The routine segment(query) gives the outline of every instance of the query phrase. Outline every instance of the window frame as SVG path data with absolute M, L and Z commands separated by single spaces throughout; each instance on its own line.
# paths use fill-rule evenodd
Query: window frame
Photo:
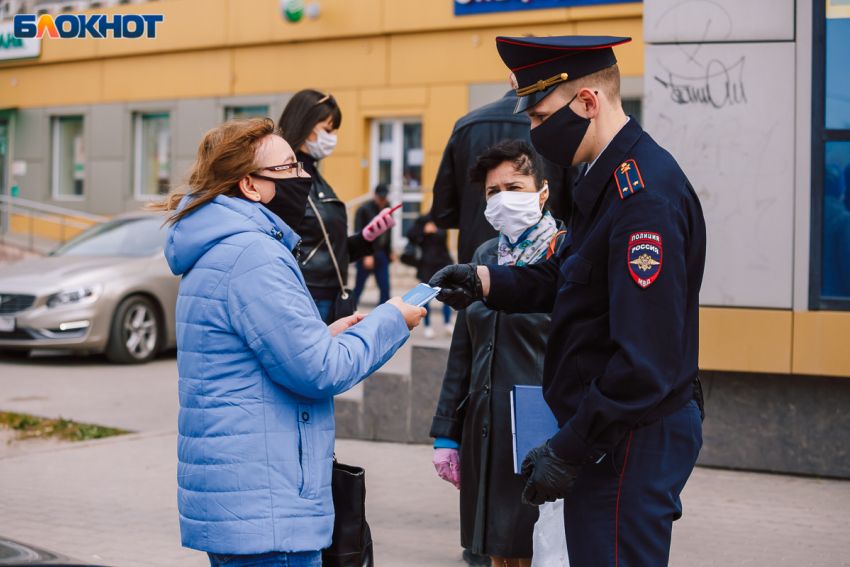
M 86 174 L 83 180 L 83 189 L 81 194 L 63 194 L 59 192 L 60 182 L 61 136 L 61 122 L 64 120 L 79 119 L 82 125 L 83 141 L 84 145 L 86 136 L 85 129 L 86 125 L 85 114 L 59 114 L 50 116 L 51 130 L 51 147 L 50 174 L 51 196 L 54 201 L 64 201 L 77 202 L 86 200 L 86 196 L 88 169 L 88 155 L 86 155 Z
M 226 104 L 223 109 L 224 111 L 224 121 L 238 118 L 241 116 L 232 111 L 236 110 L 234 109 L 255 108 L 265 107 L 266 111 L 266 117 L 270 118 L 271 112 L 271 105 L 267 104 Z M 243 118 L 248 118 L 263 117 L 256 115 L 252 115 L 248 116 L 244 116 Z M 233 116 L 229 116 L 232 112 Z
M 144 136 L 144 118 L 149 117 L 154 118 L 167 116 L 169 121 L 169 131 L 173 138 L 172 122 L 173 112 L 169 110 L 156 110 L 154 111 L 137 111 L 133 113 L 133 192 L 135 200 L 140 201 L 147 201 L 166 198 L 166 194 L 156 193 L 150 194 L 142 192 L 143 184 L 143 172 L 144 164 L 143 160 Z M 169 181 L 171 185 L 173 173 L 172 168 L 174 161 L 174 145 L 172 140 L 169 150 Z
M 850 311 L 850 298 L 824 297 L 822 293 L 823 278 L 824 222 L 824 175 L 825 145 L 830 142 L 850 142 L 850 129 L 843 130 L 827 129 L 825 124 L 826 96 L 826 2 L 817 0 L 812 3 L 813 7 L 812 91 L 811 182 L 811 236 L 810 241 L 809 310 L 820 310 Z

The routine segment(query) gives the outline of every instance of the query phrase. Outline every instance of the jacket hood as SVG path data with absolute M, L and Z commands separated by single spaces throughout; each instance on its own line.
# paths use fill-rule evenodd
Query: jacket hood
M 246 232 L 262 233 L 278 239 L 291 251 L 300 242 L 300 238 L 287 224 L 261 204 L 238 198 L 219 195 L 212 201 L 170 226 L 164 252 L 170 268 L 175 275 L 181 275 L 189 271 L 200 258 L 220 241 L 231 236 Z M 186 195 L 176 210 L 181 211 L 193 196 Z

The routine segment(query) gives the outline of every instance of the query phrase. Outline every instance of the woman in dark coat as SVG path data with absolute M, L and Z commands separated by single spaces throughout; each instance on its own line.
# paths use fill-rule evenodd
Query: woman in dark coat
M 417 268 L 417 276 L 421 282 L 426 283 L 441 269 L 454 263 L 447 246 L 447 231 L 437 227 L 429 213 L 418 218 L 408 232 L 407 237 L 409 241 L 421 247 L 422 251 L 422 258 Z M 425 307 L 428 313 L 424 319 L 424 334 L 426 338 L 431 339 L 436 335 L 430 325 L 430 308 L 427 303 Z M 447 334 L 452 334 L 453 330 L 451 323 L 451 308 L 443 304 L 443 315 Z
M 431 429 L 431 436 L 436 438 L 434 463 L 440 476 L 460 488 L 461 528 L 461 545 L 475 553 L 492 557 L 495 566 L 526 567 L 531 565 L 533 528 L 538 516 L 538 508 L 522 503 L 521 496 L 524 484 L 521 476 L 513 473 L 513 449 L 510 412 L 510 393 L 515 385 L 541 385 L 544 354 L 551 316 L 544 314 L 505 314 L 490 310 L 479 302 L 459 312 L 437 411 Z M 494 146 L 481 155 L 469 174 L 473 184 L 484 187 L 487 204 L 486 217 L 501 235 L 484 243 L 475 252 L 472 262 L 477 264 L 526 265 L 543 261 L 559 245 L 564 225 L 543 209 L 548 193 L 542 161 L 529 143 L 521 140 L 507 140 Z
M 323 320 L 328 323 L 353 314 L 355 302 L 353 297 L 345 304 L 350 308 L 342 312 L 334 308 L 348 279 L 348 263 L 357 261 L 373 253 L 372 241 L 395 224 L 386 207 L 360 232 L 348 237 L 348 221 L 346 207 L 318 170 L 319 161 L 330 155 L 338 142 L 336 132 L 341 124 L 341 112 L 333 96 L 308 89 L 295 94 L 284 109 L 278 124 L 281 134 L 291 145 L 299 162 L 303 162 L 305 171 L 314 179 L 305 216 L 298 231 L 301 238 L 299 266 Z M 330 241 L 332 254 L 326 243 L 322 223 Z

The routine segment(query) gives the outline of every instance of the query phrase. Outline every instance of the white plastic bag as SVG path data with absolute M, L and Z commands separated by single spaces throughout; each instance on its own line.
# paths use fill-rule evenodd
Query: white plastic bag
M 533 550 L 532 567 L 569 567 L 569 562 L 565 535 L 564 516 L 564 501 L 560 499 L 554 502 L 545 503 L 539 507 L 539 517 L 533 529 Z

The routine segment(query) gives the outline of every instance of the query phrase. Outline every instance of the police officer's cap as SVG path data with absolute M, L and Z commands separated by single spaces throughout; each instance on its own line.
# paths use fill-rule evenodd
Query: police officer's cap
M 554 90 L 560 83 L 581 78 L 611 66 L 617 63 L 612 47 L 631 41 L 631 38 L 604 36 L 557 36 L 553 37 L 497 37 L 497 49 L 502 59 L 515 76 L 517 83 L 516 87 L 519 98 L 515 113 L 520 113 L 534 106 Z

